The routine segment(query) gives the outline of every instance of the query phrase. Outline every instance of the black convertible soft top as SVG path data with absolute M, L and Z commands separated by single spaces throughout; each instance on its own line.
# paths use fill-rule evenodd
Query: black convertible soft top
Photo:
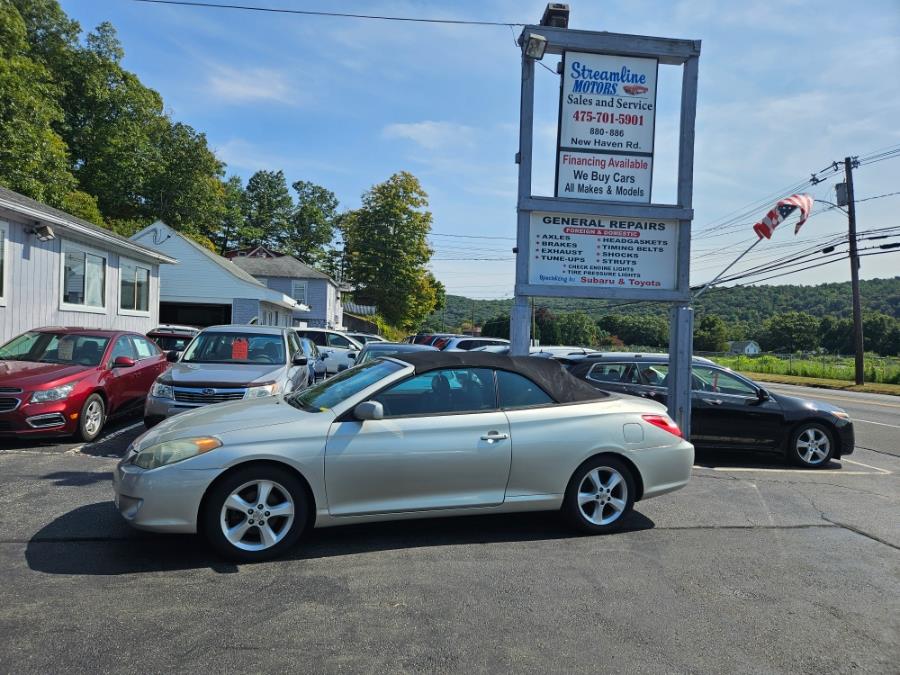
M 558 403 L 569 403 L 602 399 L 610 397 L 609 393 L 597 389 L 567 372 L 555 359 L 531 357 L 513 357 L 487 352 L 477 351 L 441 352 L 427 351 L 392 355 L 391 358 L 408 363 L 414 367 L 416 374 L 444 368 L 491 368 L 518 373 L 532 380 Z

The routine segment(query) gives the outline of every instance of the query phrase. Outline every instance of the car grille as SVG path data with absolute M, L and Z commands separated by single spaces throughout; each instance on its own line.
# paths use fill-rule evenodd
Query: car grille
M 2 397 L 0 400 L 0 413 L 8 412 L 12 411 L 16 409 L 20 403 L 20 401 L 18 398 L 6 397 Z
M 0 387 L 0 393 L 5 394 L 17 394 L 22 393 L 23 389 L 16 387 Z
M 8 421 L 0 421 L 0 431 L 4 431 L 11 430 L 12 428 L 12 423 Z
M 200 405 L 210 404 L 243 399 L 246 389 L 192 388 L 174 387 L 174 395 L 176 402 Z

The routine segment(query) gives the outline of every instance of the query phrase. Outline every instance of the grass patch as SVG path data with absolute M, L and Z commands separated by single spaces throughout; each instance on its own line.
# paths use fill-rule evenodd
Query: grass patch
M 829 389 L 900 396 L 900 385 L 896 384 L 874 383 L 868 383 L 861 385 L 856 385 L 852 382 L 844 380 L 808 377 L 745 371 L 738 371 L 755 381 L 788 384 Z

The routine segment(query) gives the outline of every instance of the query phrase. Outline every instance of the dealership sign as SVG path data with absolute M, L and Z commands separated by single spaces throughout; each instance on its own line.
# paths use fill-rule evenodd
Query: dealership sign
M 534 285 L 597 288 L 614 288 L 672 290 L 677 287 L 677 262 L 679 225 L 677 220 L 648 219 L 540 212 L 532 212 L 530 218 L 530 238 L 529 283 Z
M 556 197 L 609 201 L 649 203 L 651 195 L 658 63 L 657 59 L 566 51 L 563 56 L 563 72 L 558 133 Z

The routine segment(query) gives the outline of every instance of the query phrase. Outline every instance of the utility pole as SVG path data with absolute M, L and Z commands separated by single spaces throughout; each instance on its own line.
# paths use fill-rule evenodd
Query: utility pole
M 532 295 L 531 299 L 531 346 L 535 346 L 536 326 L 536 322 L 535 309 L 534 298 Z
M 859 258 L 857 248 L 857 239 L 854 188 L 852 171 L 856 162 L 855 158 L 846 157 L 844 161 L 848 212 L 849 248 L 849 253 L 851 265 L 851 278 L 854 338 L 853 342 L 855 351 L 855 381 L 857 385 L 864 383 L 864 343 L 859 278 Z

